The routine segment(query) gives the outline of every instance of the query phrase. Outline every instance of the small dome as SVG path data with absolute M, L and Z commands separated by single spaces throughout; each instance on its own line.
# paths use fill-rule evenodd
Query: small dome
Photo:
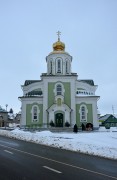
M 58 39 L 58 41 L 53 44 L 53 51 L 64 51 L 65 49 L 65 44 Z

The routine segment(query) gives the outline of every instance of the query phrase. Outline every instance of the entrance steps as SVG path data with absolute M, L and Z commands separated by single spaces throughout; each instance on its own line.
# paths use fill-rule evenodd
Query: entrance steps
M 50 127 L 52 128 L 47 128 L 49 131 L 54 132 L 73 132 L 73 128 L 69 127 Z
M 73 128 L 71 127 L 51 127 L 43 128 L 45 127 L 31 128 L 27 127 L 23 128 L 23 127 L 19 129 L 24 129 L 26 131 L 33 131 L 31 132 L 40 131 L 45 131 L 58 132 L 73 132 Z

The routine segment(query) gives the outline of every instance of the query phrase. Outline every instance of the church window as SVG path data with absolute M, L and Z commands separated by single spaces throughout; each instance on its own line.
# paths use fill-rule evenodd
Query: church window
M 61 95 L 64 96 L 65 91 L 64 86 L 61 82 L 57 82 L 55 85 L 55 88 L 53 90 L 55 96 Z
M 87 119 L 85 117 L 86 111 L 85 113 L 85 108 L 86 107 L 82 106 L 81 111 L 81 119 L 83 120 Z
M 61 73 L 61 61 L 62 60 L 58 59 L 57 64 L 57 73 Z
M 61 73 L 61 63 L 60 58 L 57 63 L 58 65 L 58 71 L 56 72 Z
M 56 88 L 58 89 L 56 89 L 57 91 L 57 95 L 62 95 L 62 87 L 59 83 Z
M 50 74 L 52 74 L 52 60 L 50 63 Z
M 33 110 L 33 121 L 37 121 L 37 107 L 34 107 Z
M 87 115 L 88 111 L 86 105 L 82 105 L 80 108 L 80 112 L 79 110 L 80 116 L 80 121 L 83 122 L 87 122 Z
M 66 60 L 66 75 L 68 72 L 68 62 Z
M 35 104 L 32 108 L 31 112 L 32 114 L 32 122 L 36 122 L 39 121 L 39 111 L 40 113 L 38 106 L 36 105 Z

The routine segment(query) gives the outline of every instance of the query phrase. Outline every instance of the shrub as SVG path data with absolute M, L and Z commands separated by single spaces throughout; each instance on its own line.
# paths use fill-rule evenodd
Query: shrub
M 65 126 L 68 127 L 70 126 L 70 123 L 69 122 L 65 122 Z

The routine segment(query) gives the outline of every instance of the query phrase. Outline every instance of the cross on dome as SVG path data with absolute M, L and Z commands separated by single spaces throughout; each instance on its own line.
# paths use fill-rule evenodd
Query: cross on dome
M 58 41 L 60 41 L 60 37 L 61 33 L 59 30 L 57 33 L 58 37 Z
M 57 33 L 58 37 L 58 41 L 53 44 L 53 50 L 56 51 L 64 51 L 65 49 L 65 44 L 64 43 L 60 41 L 60 37 L 61 33 L 59 30 Z

